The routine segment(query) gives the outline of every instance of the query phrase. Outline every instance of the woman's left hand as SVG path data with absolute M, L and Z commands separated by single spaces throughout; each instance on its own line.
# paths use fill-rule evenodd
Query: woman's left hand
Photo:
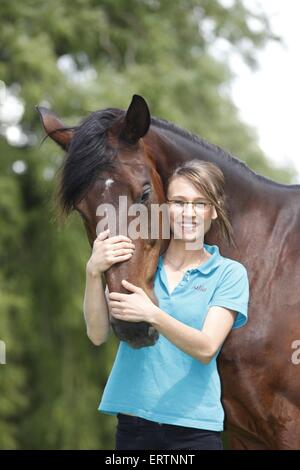
M 151 323 L 153 320 L 157 306 L 152 302 L 143 289 L 132 284 L 125 280 L 122 280 L 122 285 L 129 291 L 133 293 L 129 294 L 126 294 L 114 292 L 109 293 L 109 303 L 112 316 L 117 319 L 132 322 L 139 322 L 143 321 Z

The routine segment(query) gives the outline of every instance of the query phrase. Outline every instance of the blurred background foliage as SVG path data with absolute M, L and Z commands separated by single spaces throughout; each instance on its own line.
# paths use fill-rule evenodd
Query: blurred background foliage
M 100 347 L 92 346 L 86 335 L 82 309 L 85 279 L 85 265 L 90 253 L 83 226 L 74 213 L 63 226 L 58 224 L 52 200 L 56 184 L 55 176 L 64 155 L 50 140 L 40 145 L 44 135 L 34 105 L 41 104 L 53 108 L 69 125 L 76 124 L 91 111 L 112 106 L 126 109 L 134 93 L 144 95 L 154 116 L 169 120 L 232 152 L 257 172 L 280 182 L 291 182 L 295 170 L 291 168 L 275 168 L 259 147 L 255 131 L 241 121 L 230 96 L 230 88 L 233 78 L 227 54 L 216 54 L 220 41 L 230 46 L 231 53 L 239 56 L 251 67 L 255 67 L 257 51 L 268 41 L 279 40 L 270 29 L 268 21 L 263 12 L 248 10 L 241 0 L 235 0 L 230 7 L 220 0 L 21 0 L 0 0 L 0 202 L 1 220 L 0 243 L 0 339 L 6 342 L 7 365 L 0 365 L 0 449 L 109 449 L 114 447 L 114 418 L 98 413 L 97 406 L 114 358 L 117 342 L 114 338 Z

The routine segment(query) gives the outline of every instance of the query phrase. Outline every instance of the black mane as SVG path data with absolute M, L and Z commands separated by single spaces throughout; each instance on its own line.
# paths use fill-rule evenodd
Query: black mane
M 278 183 L 269 178 L 264 176 L 257 173 L 249 167 L 246 163 L 242 161 L 237 157 L 215 144 L 213 144 L 198 136 L 184 129 L 179 127 L 173 123 L 163 119 L 151 118 L 151 122 L 158 127 L 172 132 L 200 145 L 205 149 L 212 153 L 217 154 L 222 160 L 226 159 L 228 163 L 236 165 L 242 170 L 248 172 L 248 176 L 254 178 L 258 179 L 267 184 L 272 185 L 275 187 L 283 187 L 291 189 L 294 188 L 300 189 L 298 184 L 293 185 L 289 184 Z

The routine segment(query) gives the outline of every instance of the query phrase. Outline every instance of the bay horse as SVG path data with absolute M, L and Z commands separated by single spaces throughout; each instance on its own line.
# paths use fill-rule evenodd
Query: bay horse
M 67 152 L 63 163 L 59 195 L 63 209 L 66 214 L 75 209 L 83 219 L 90 245 L 95 241 L 98 218 L 95 211 L 101 203 L 108 202 L 118 208 L 118 196 L 127 196 L 129 204 L 136 202 L 147 204 L 165 201 L 167 178 L 176 166 L 191 158 L 209 161 L 217 165 L 224 173 L 227 208 L 233 228 L 236 247 L 227 246 L 221 239 L 214 223 L 205 237 L 205 243 L 218 245 L 223 256 L 238 260 L 247 268 L 250 285 L 249 320 L 247 326 L 230 334 L 222 349 L 218 362 L 222 385 L 222 400 L 226 414 L 225 427 L 229 435 L 229 446 L 233 449 L 300 449 L 300 368 L 292 360 L 292 345 L 300 336 L 300 258 L 298 248 L 300 229 L 300 186 L 280 184 L 257 174 L 244 163 L 220 148 L 164 120 L 151 117 L 146 101 L 140 96 L 134 95 L 128 109 L 108 108 L 92 113 L 77 127 L 66 127 L 55 113 L 42 107 L 38 108 L 46 133 Z M 137 250 L 129 261 L 112 266 L 105 275 L 109 291 L 125 292 L 120 280 L 124 278 L 143 288 L 154 302 L 153 281 L 159 255 L 166 249 L 168 241 L 147 239 L 134 240 Z M 114 326 L 116 334 L 134 347 L 151 346 L 157 340 L 157 333 L 146 324 L 118 322 Z

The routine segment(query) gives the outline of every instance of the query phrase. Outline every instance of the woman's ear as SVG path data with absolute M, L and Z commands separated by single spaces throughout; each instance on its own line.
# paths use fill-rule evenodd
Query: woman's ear
M 212 220 L 213 220 L 217 219 L 218 215 L 215 207 L 213 204 L 212 208 L 213 206 L 212 216 Z M 222 203 L 221 202 L 221 200 L 218 200 L 218 204 Z
M 211 215 L 212 220 L 214 220 L 218 217 L 217 212 L 214 205 L 213 207 L 212 205 L 212 217 Z

